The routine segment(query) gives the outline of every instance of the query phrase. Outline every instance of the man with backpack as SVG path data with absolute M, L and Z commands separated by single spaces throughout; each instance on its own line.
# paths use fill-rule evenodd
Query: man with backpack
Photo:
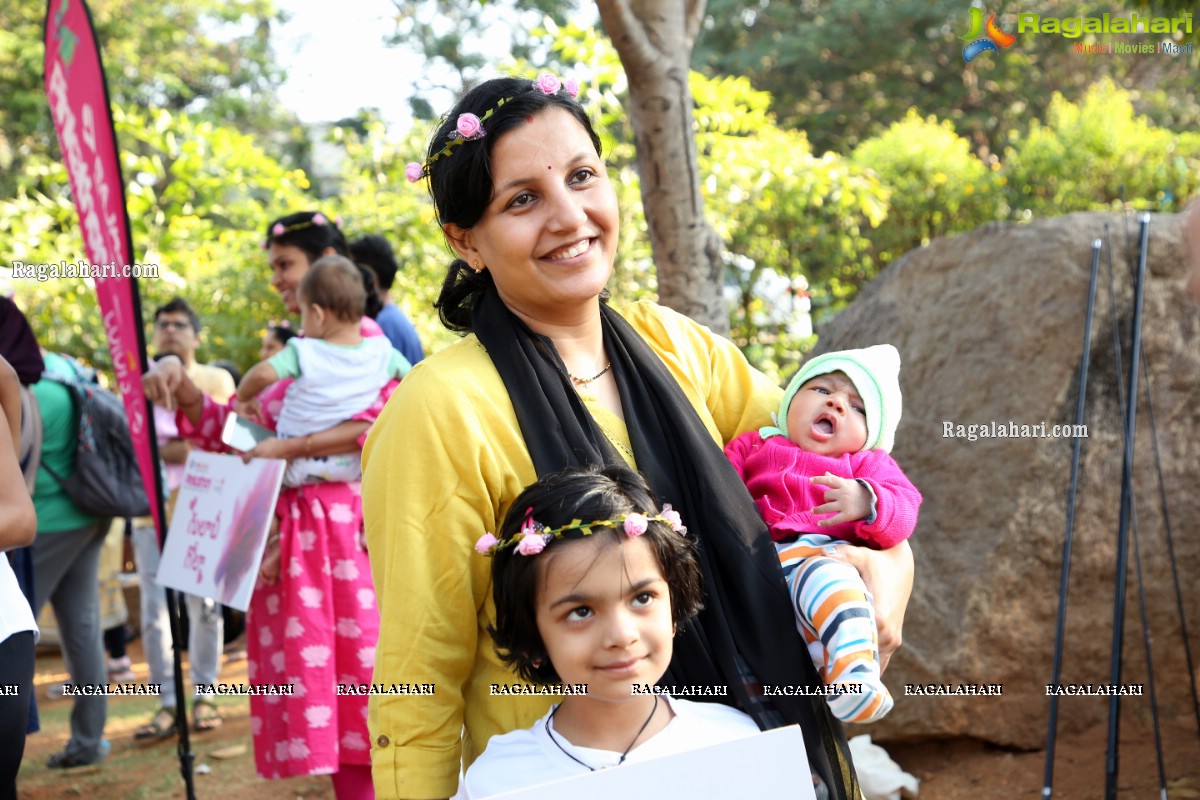
M 98 574 L 101 549 L 111 520 L 84 512 L 53 475 L 70 476 L 75 472 L 80 413 L 70 388 L 64 384 L 83 380 L 71 361 L 55 353 L 44 353 L 45 376 L 32 386 L 42 421 L 41 463 L 35 479 L 33 500 L 37 516 L 37 532 L 32 551 L 34 570 L 34 615 L 38 615 L 48 599 L 58 622 L 62 651 L 70 672 L 71 683 L 84 689 L 75 695 L 70 721 L 71 737 L 63 750 L 49 757 L 49 768 L 67 768 L 99 763 L 107 757 L 110 747 L 103 734 L 107 713 L 107 700 L 103 693 L 87 688 L 107 685 L 107 671 L 100 619 Z
M 134 731 L 136 740 L 155 740 L 175 735 L 176 701 L 170 631 L 164 588 L 156 582 L 161 550 L 152 517 L 134 519 L 132 541 L 140 588 L 142 644 L 150 674 L 150 682 L 162 684 L 161 706 L 148 723 Z M 201 324 L 198 315 L 184 299 L 177 298 L 155 310 L 153 340 L 156 356 L 174 355 L 180 358 L 190 379 L 217 402 L 226 402 L 235 390 L 232 378 L 226 370 L 196 362 L 195 355 L 200 343 Z M 180 594 L 187 608 L 189 626 L 188 651 L 192 684 L 198 686 L 216 683 L 223 646 L 222 608 L 214 599 Z M 178 436 L 174 413 L 155 406 L 155 423 L 160 456 L 165 464 L 169 519 L 187 458 L 188 444 Z M 223 719 L 209 698 L 197 696 L 193 702 L 193 730 L 208 731 L 220 726 Z

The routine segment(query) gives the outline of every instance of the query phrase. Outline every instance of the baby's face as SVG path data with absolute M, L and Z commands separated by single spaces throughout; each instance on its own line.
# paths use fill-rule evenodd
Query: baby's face
M 865 446 L 867 435 L 867 423 L 864 404 L 854 385 L 844 373 L 835 372 L 813 377 L 803 384 L 794 397 L 788 410 L 787 421 L 788 438 L 804 450 L 826 456 L 839 456 L 860 451 Z

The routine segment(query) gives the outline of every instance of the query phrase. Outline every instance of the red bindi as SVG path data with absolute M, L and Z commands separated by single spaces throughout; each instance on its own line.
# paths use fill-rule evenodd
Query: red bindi
M 525 115 L 525 121 L 528 123 L 532 123 L 533 119 L 531 115 L 527 115 L 526 117 Z

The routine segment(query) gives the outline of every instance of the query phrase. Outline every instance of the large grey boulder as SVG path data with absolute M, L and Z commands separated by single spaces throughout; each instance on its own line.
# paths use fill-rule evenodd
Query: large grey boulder
M 893 454 L 925 496 L 913 544 L 917 562 L 916 585 L 904 628 L 904 642 L 884 678 L 898 701 L 889 718 L 868 728 L 877 740 L 967 736 L 1020 748 L 1040 748 L 1045 740 L 1064 533 L 1072 441 L 1067 438 L 945 438 L 945 425 L 1073 423 L 1092 241 L 1101 238 L 1112 247 L 1121 337 L 1129 336 L 1137 220 L 1107 213 L 1082 213 L 1024 224 L 996 224 L 913 251 L 886 270 L 822 331 L 818 352 L 890 342 L 901 350 L 904 409 Z M 1200 603 L 1195 580 L 1200 564 L 1200 313 L 1186 295 L 1181 219 L 1177 214 L 1152 216 L 1143 338 L 1183 603 L 1194 650 L 1200 646 Z M 1109 682 L 1122 456 L 1121 418 L 1107 276 L 1103 260 L 1092 339 L 1088 407 L 1074 539 L 1062 682 L 1095 684 Z M 1193 713 L 1163 520 L 1143 378 L 1135 450 L 1136 515 L 1160 712 L 1169 716 Z M 1123 683 L 1146 684 L 1136 573 L 1131 545 Z M 1106 720 L 1108 697 L 1060 697 L 1060 733 Z M 1002 696 L 905 696 L 905 684 L 1001 684 Z M 1148 696 L 1124 698 L 1123 714 L 1141 716 L 1149 713 Z

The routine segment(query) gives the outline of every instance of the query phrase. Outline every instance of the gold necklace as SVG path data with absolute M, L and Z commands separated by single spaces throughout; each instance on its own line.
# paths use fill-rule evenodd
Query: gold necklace
M 569 372 L 567 374 L 570 380 L 577 386 L 586 386 L 609 372 L 612 366 L 610 360 L 601 371 L 589 378 L 580 378 Z

